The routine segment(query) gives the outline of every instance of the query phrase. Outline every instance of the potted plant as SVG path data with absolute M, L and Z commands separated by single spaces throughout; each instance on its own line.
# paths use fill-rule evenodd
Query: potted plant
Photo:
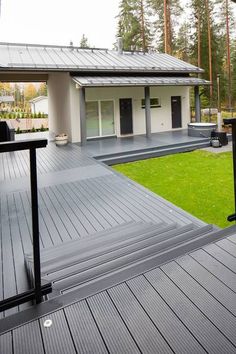
M 55 136 L 55 142 L 57 146 L 59 146 L 66 145 L 68 142 L 68 135 L 64 133 L 60 134 L 59 134 Z

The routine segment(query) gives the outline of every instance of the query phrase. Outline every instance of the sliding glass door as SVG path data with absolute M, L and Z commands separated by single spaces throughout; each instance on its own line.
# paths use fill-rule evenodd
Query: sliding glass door
M 92 101 L 86 102 L 86 113 L 87 133 L 87 137 L 98 137 L 114 135 L 115 134 L 114 121 L 114 102 L 108 100 L 106 101 Z

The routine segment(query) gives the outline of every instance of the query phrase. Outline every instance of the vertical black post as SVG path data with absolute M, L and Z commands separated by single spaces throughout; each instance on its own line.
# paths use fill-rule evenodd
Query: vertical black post
M 30 148 L 30 171 L 31 193 L 31 199 L 32 217 L 32 221 L 33 243 L 33 249 L 34 267 L 35 289 L 35 297 L 37 305 L 42 301 L 41 290 L 41 277 L 40 254 L 39 231 L 38 207 L 38 201 L 37 182 L 37 178 L 36 155 L 36 148 Z
M 235 163 L 236 155 L 236 119 L 235 121 L 232 125 L 232 144 L 233 162 L 234 180 L 234 211 L 236 214 L 236 161 Z
M 201 110 L 200 99 L 199 90 L 199 86 L 195 86 L 194 88 L 195 104 L 195 122 L 201 122 Z
M 150 87 L 148 86 L 146 86 L 144 92 L 145 90 L 145 112 L 146 130 L 146 136 L 147 138 L 151 138 L 151 117 L 150 100 Z
M 230 119 L 224 119 L 224 124 L 227 125 L 231 125 L 232 127 L 232 146 L 233 160 L 233 164 L 234 182 L 234 214 L 228 216 L 228 221 L 236 221 L 236 160 L 235 162 L 236 156 L 236 118 Z

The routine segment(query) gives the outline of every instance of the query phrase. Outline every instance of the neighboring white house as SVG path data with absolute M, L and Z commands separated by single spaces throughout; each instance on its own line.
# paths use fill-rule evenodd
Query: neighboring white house
M 5 95 L 1 96 L 0 94 L 0 111 L 5 112 L 10 112 L 14 103 L 14 101 L 15 101 L 13 96 L 7 95 Z
M 194 85 L 196 120 L 200 120 L 200 106 L 199 85 L 210 85 L 211 82 L 195 77 L 204 70 L 166 54 L 158 53 L 126 52 L 119 45 L 118 50 L 79 48 L 71 46 L 66 47 L 56 46 L 0 43 L 0 80 L 3 81 L 13 77 L 17 80 L 34 81 L 46 81 L 48 86 L 48 100 L 49 130 L 54 134 L 64 133 L 68 134 L 70 141 L 84 144 L 88 138 L 145 134 L 150 137 L 152 133 L 185 128 L 190 121 L 189 89 Z
M 43 113 L 48 114 L 48 97 L 46 96 L 39 96 L 29 101 L 32 114 L 33 113 Z

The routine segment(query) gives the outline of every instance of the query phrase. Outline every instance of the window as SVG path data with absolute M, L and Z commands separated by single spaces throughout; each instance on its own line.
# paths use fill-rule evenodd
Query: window
M 161 107 L 160 100 L 159 98 L 150 98 L 150 107 L 152 108 L 156 108 Z M 144 108 L 145 108 L 145 99 L 142 99 L 141 102 L 141 107 Z

